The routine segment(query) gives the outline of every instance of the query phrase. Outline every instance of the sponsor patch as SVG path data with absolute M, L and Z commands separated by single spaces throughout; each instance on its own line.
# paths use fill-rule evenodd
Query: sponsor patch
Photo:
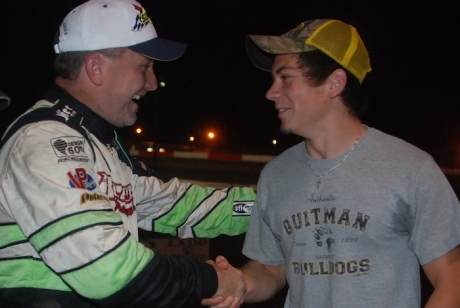
M 238 201 L 240 202 L 234 202 L 233 209 L 233 216 L 247 216 L 251 215 L 252 210 L 253 206 L 253 202 L 244 202 Z
M 125 185 L 120 184 L 113 181 L 111 175 L 104 172 L 98 172 L 99 179 L 98 183 L 101 190 L 107 195 L 114 210 L 118 212 L 122 213 L 127 216 L 132 216 L 136 210 L 133 195 L 134 195 L 132 185 L 129 183 Z
M 76 115 L 76 111 L 75 111 L 71 108 L 69 106 L 65 105 L 65 106 L 62 110 L 60 109 L 56 111 L 56 116 L 58 116 L 64 118 L 66 122 L 68 121 L 70 117 L 74 117 Z
M 88 174 L 84 168 L 76 168 L 75 171 L 75 175 L 70 172 L 67 173 L 67 174 L 69 178 L 69 183 L 72 188 L 78 188 L 85 189 L 91 191 L 95 189 L 96 189 L 97 185 L 93 178 Z
M 89 202 L 100 201 L 105 201 L 109 202 L 109 200 L 107 196 L 102 195 L 94 193 L 90 194 L 91 193 L 85 193 L 80 195 L 80 204 L 83 205 L 84 205 Z
M 84 147 L 85 143 L 85 139 L 83 137 L 67 136 L 56 138 L 50 140 L 52 146 L 57 157 L 59 158 L 58 162 L 76 161 L 81 162 L 88 162 L 89 160 L 88 156 L 86 155 Z

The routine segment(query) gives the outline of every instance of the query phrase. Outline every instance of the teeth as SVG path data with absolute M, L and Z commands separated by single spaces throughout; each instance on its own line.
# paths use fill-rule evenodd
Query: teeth
M 283 108 L 278 110 L 280 112 L 282 112 L 286 109 Z
M 141 98 L 140 95 L 135 95 L 133 98 L 133 99 L 138 100 Z

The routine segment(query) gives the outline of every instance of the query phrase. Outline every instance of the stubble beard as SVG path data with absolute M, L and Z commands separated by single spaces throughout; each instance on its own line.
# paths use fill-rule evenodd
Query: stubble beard
M 136 123 L 137 119 L 137 114 L 134 114 L 132 119 L 131 120 L 127 120 L 124 124 L 124 128 L 125 127 L 133 126 Z

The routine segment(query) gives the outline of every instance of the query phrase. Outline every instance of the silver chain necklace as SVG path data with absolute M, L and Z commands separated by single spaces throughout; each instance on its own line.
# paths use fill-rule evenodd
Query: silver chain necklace
M 307 154 L 306 148 L 305 151 L 305 155 L 309 168 L 314 172 L 318 179 L 317 184 L 318 185 L 317 189 L 319 189 L 321 182 L 321 178 L 322 178 L 327 175 L 342 164 L 345 160 L 352 152 L 359 141 L 361 137 L 364 130 L 364 125 L 362 125 L 362 127 L 361 131 L 356 140 L 351 148 L 345 155 L 341 161 L 335 165 L 325 173 L 321 175 L 317 173 L 315 169 L 313 168 Z

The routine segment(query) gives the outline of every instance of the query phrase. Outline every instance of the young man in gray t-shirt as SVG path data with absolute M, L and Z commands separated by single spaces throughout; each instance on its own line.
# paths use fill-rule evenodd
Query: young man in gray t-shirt
M 273 83 L 265 96 L 275 103 L 283 132 L 301 136 L 306 140 L 289 149 L 267 164 L 261 174 L 243 252 L 251 260 L 242 268 L 247 286 L 243 302 L 265 301 L 288 284 L 290 289 L 284 307 L 420 307 L 420 264 L 434 287 L 434 291 L 426 307 L 460 307 L 460 247 L 460 207 L 458 199 L 440 169 L 430 155 L 399 139 L 362 124 L 360 119 L 364 112 L 366 102 L 361 95 L 361 85 L 366 75 L 371 69 L 367 51 L 356 29 L 338 20 L 321 19 L 306 21 L 282 36 L 248 35 L 246 45 L 250 59 L 259 68 L 272 71 Z M 223 267 L 229 265 L 225 258 L 217 258 L 216 263 Z

